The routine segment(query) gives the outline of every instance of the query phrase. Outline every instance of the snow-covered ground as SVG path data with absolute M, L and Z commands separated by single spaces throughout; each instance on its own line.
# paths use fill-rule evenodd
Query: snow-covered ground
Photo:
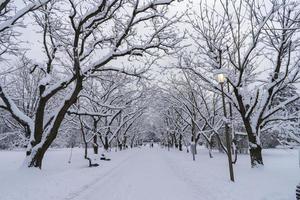
M 175 150 L 162 149 L 158 147 L 153 148 L 145 147 L 116 152 L 110 152 L 106 154 L 113 160 L 99 162 L 100 166 L 93 168 L 87 168 L 87 162 L 82 159 L 83 149 L 74 149 L 72 163 L 68 163 L 70 149 L 51 150 L 46 154 L 43 170 L 25 169 L 20 169 L 24 155 L 23 151 L 0 151 L 0 200 L 96 200 L 100 199 L 107 200 L 223 200 L 295 200 L 295 186 L 300 180 L 300 171 L 298 163 L 298 152 L 294 150 L 264 150 L 264 157 L 265 167 L 251 170 L 248 155 L 240 155 L 234 168 L 236 181 L 234 184 L 229 181 L 226 156 L 215 151 L 213 160 L 209 158 L 207 150 L 200 148 L 195 163 L 189 154 Z

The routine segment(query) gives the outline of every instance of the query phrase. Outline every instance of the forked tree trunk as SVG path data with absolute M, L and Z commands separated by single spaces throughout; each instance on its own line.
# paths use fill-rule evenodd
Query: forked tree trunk
M 25 166 L 30 167 L 42 168 L 42 163 L 44 156 L 46 152 L 57 136 L 58 132 L 58 131 L 65 116 L 69 108 L 77 101 L 77 97 L 82 88 L 82 79 L 81 77 L 77 77 L 77 81 L 74 90 L 71 95 L 70 98 L 65 100 L 61 108 L 57 113 L 54 119 L 53 118 L 53 122 L 49 128 L 49 132 L 43 132 L 46 130 L 38 129 L 36 127 L 41 127 L 39 123 L 35 124 L 35 130 L 39 130 L 34 133 L 34 139 L 31 143 L 31 147 L 26 151 L 26 156 L 24 164 Z M 36 116 L 40 116 L 44 117 L 45 107 L 46 105 L 43 101 L 39 106 L 39 108 L 36 114 Z M 45 137 L 44 134 L 48 134 Z M 41 138 L 46 137 L 43 139 Z
M 94 164 L 93 165 L 92 160 L 89 156 L 88 158 L 88 143 L 86 139 L 86 136 L 84 132 L 83 127 L 81 128 L 82 134 L 82 136 L 84 144 L 84 157 L 87 161 L 88 159 L 89 165 L 89 167 L 93 167 L 100 166 L 96 163 Z
M 48 149 L 56 137 L 57 136 L 57 132 L 56 130 L 49 134 L 49 135 L 45 140 L 38 143 L 34 144 L 32 148 L 26 151 L 25 165 L 28 167 L 31 167 L 42 168 L 42 162 L 45 154 Z M 58 131 L 58 128 L 57 129 Z M 41 147 L 38 147 L 39 146 Z

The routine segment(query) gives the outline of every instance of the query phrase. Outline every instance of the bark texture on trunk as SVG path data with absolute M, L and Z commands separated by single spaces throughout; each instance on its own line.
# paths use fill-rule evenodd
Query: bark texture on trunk
M 36 150 L 36 153 L 34 155 L 29 152 L 26 153 L 26 160 L 28 160 L 27 165 L 27 167 L 33 167 L 40 168 L 41 170 L 43 158 L 46 151 L 47 150 L 43 148 L 39 148 L 41 149 Z
M 94 154 L 98 154 L 98 146 L 97 139 L 97 135 L 94 135 L 93 140 L 93 148 Z
M 258 144 L 257 140 L 257 136 L 253 131 L 251 127 L 251 124 L 249 120 L 244 120 L 244 122 L 246 130 L 248 137 L 250 149 L 249 147 L 250 154 L 251 166 L 253 168 L 258 167 L 262 165 L 263 165 L 262 152 L 262 148 L 260 144 Z
M 262 149 L 260 145 L 256 145 L 256 147 L 250 147 L 250 152 L 251 164 L 252 168 L 261 166 L 262 165 L 263 165 L 262 153 Z
M 108 138 L 106 135 L 104 138 L 104 149 L 107 151 L 109 148 Z

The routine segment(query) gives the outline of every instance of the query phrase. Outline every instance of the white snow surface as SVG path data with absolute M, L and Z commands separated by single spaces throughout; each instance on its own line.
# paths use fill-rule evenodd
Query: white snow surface
M 70 149 L 50 149 L 45 158 L 43 170 L 19 168 L 24 158 L 24 151 L 0 151 L 0 200 L 96 200 L 100 199 L 107 200 L 223 200 L 295 200 L 295 186 L 300 180 L 300 171 L 298 163 L 298 154 L 297 150 L 276 149 L 263 151 L 265 166 L 261 168 L 251 169 L 248 155 L 239 155 L 238 162 L 234 167 L 236 182 L 232 184 L 229 180 L 226 155 L 214 151 L 214 158 L 210 159 L 206 149 L 199 149 L 196 158 L 193 162 L 191 154 L 174 150 L 163 149 L 159 147 L 152 148 L 145 147 L 116 152 L 110 152 L 105 155 L 113 160 L 109 161 L 98 161 L 100 167 L 88 168 L 87 163 L 83 158 L 83 149 L 78 148 L 73 151 L 72 164 L 68 163 Z

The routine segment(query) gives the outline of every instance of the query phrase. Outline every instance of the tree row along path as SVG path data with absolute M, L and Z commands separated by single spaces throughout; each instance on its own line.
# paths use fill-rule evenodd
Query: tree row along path
M 140 151 L 135 151 L 135 154 L 127 159 L 119 166 L 114 169 L 108 174 L 95 182 L 88 187 L 88 186 L 83 187 L 78 193 L 71 194 L 66 200 L 94 200 L 98 199 L 121 200 L 177 200 L 183 199 L 194 200 L 199 200 L 199 195 L 197 198 L 197 193 L 193 190 L 191 186 L 178 177 L 175 172 L 169 164 L 164 154 L 162 154 L 160 148 L 147 149 L 149 148 L 145 148 Z

